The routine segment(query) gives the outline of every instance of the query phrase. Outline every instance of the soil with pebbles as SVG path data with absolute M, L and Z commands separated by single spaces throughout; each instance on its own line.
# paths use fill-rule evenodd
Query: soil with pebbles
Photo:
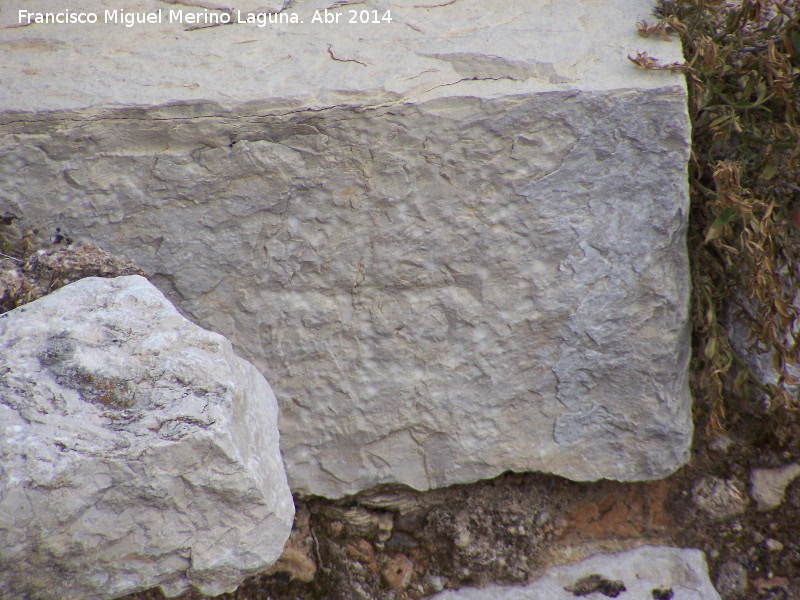
M 778 426 L 774 416 L 741 413 L 725 434 L 709 438 L 699 426 L 690 463 L 664 481 L 626 484 L 617 482 L 577 483 L 544 474 L 506 474 L 493 480 L 421 493 L 390 486 L 334 502 L 319 498 L 297 499 L 298 513 L 293 534 L 283 560 L 264 574 L 247 580 L 237 591 L 222 598 L 241 600 L 349 599 L 400 600 L 425 598 L 443 589 L 496 583 L 520 586 L 538 577 L 548 566 L 577 561 L 599 552 L 615 552 L 646 544 L 663 544 L 703 550 L 707 559 L 711 576 L 723 599 L 800 600 L 800 476 L 788 485 L 779 507 L 759 512 L 751 495 L 750 475 L 754 469 L 778 467 L 800 461 L 800 426 L 790 418 Z M 125 600 L 161 600 L 158 590 L 128 596 Z M 189 592 L 181 600 L 198 600 L 205 597 Z

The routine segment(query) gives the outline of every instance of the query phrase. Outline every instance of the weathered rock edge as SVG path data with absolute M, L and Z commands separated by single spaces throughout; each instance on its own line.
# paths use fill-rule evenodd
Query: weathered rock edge
M 86 278 L 0 317 L 0 564 L 0 597 L 9 598 L 108 599 L 160 585 L 169 596 L 193 587 L 212 595 L 235 589 L 244 579 L 276 561 L 290 532 L 294 509 L 279 451 L 276 402 L 267 382 L 253 366 L 234 355 L 230 342 L 187 321 L 147 280 L 137 275 L 112 279 Z
M 462 589 L 455 591 L 446 591 L 433 596 L 430 600 L 573 600 L 578 596 L 599 597 L 616 597 L 611 590 L 604 594 L 600 591 L 591 592 L 591 580 L 584 579 L 593 575 L 598 575 L 607 582 L 622 582 L 626 591 L 620 593 L 621 598 L 649 599 L 654 598 L 672 598 L 683 600 L 721 600 L 710 581 L 704 555 L 700 550 L 645 546 L 637 549 L 622 553 L 597 555 L 576 564 L 550 568 L 543 577 L 525 587 L 493 586 L 482 589 Z

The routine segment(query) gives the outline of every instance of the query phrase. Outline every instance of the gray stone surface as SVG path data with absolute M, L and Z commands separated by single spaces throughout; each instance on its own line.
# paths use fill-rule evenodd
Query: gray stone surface
M 599 575 L 609 581 L 621 581 L 626 589 L 618 595 L 622 598 L 649 600 L 655 597 L 653 590 L 672 591 L 671 600 L 719 600 L 719 596 L 710 582 L 704 556 L 700 550 L 645 546 L 628 552 L 595 556 L 578 563 L 549 569 L 544 576 L 525 587 L 511 587 L 493 586 L 482 589 L 461 589 L 457 591 L 445 591 L 434 596 L 430 600 L 573 600 L 579 595 L 591 598 L 614 597 L 597 591 L 579 594 L 564 589 L 569 587 L 576 592 L 582 591 L 576 584 L 590 575 Z
M 634 24 L 653 10 L 648 0 L 374 1 L 354 8 L 393 12 L 391 25 L 311 24 L 313 12 L 331 4 L 306 0 L 287 7 L 306 23 L 269 26 L 229 25 L 201 29 L 172 25 L 33 26 L 0 30 L 0 173 L 0 207 L 38 225 L 134 258 L 188 318 L 227 337 L 273 383 L 280 403 L 282 448 L 291 485 L 298 492 L 336 497 L 395 481 L 423 489 L 495 476 L 506 470 L 544 470 L 580 480 L 662 478 L 687 460 L 692 421 L 687 381 L 689 276 L 685 247 L 689 132 L 684 81 L 677 74 L 638 71 L 626 57 L 644 50 L 668 62 L 680 59 L 680 44 L 639 38 Z M 124 3 L 127 10 L 150 10 L 163 4 L 132 0 Z M 3 7 L 0 22 L 17 18 Z
M 707 476 L 696 482 L 692 489 L 692 498 L 695 505 L 713 520 L 725 520 L 744 513 L 748 504 L 745 492 L 745 485 L 735 478 L 723 479 L 713 476 Z
M 268 384 L 254 366 L 235 356 L 228 340 L 188 322 L 144 277 L 132 276 L 113 279 L 87 278 L 0 317 L 0 596 L 5 599 L 54 598 L 61 600 L 109 599 L 160 584 L 169 596 L 193 586 L 210 595 L 234 589 L 244 578 L 272 564 L 278 558 L 292 526 L 293 504 L 279 450 L 276 401 Z
M 757 509 L 763 511 L 771 510 L 778 507 L 783 501 L 786 487 L 796 478 L 800 475 L 800 464 L 792 463 L 779 468 L 765 469 L 755 469 L 750 473 L 751 497 L 757 502 Z

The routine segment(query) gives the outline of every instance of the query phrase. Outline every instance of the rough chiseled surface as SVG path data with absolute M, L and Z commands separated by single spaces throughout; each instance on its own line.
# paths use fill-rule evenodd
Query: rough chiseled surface
M 700 550 L 645 546 L 628 552 L 595 556 L 575 564 L 548 569 L 544 576 L 525 587 L 509 587 L 493 586 L 482 589 L 463 589 L 456 591 L 446 591 L 434 596 L 430 600 L 573 600 L 579 596 L 594 598 L 612 597 L 641 599 L 666 598 L 677 600 L 721 600 L 710 581 L 704 556 Z M 624 592 L 620 587 L 616 582 L 621 582 Z
M 0 595 L 5 599 L 49 598 L 90 600 L 112 598 L 160 584 L 169 596 L 193 586 L 211 595 L 231 590 L 246 577 L 277 561 L 292 526 L 293 504 L 280 455 L 277 425 L 277 404 L 268 383 L 253 366 L 235 356 L 228 341 L 187 321 L 147 280 L 137 275 L 113 279 L 87 278 L 0 317 L 0 565 Z
M 634 23 L 653 9 L 647 0 L 404 1 L 354 4 L 359 9 L 392 10 L 391 25 L 311 25 L 313 10 L 331 5 L 310 0 L 289 5 L 306 23 L 262 28 L 239 25 L 195 29 L 173 26 L 23 27 L 0 32 L 4 85 L 0 93 L 0 203 L 15 215 L 134 258 L 187 317 L 228 337 L 274 384 L 281 408 L 281 444 L 293 490 L 335 497 L 393 481 L 423 489 L 491 477 L 507 470 L 543 470 L 580 480 L 661 478 L 687 460 L 692 425 L 687 381 L 689 276 L 685 245 L 689 132 L 684 82 L 672 73 L 638 71 L 626 57 L 642 49 L 667 61 L 680 60 L 680 44 L 638 38 Z M 54 68 L 53 51 L 78 70 Z M 143 1 L 127 3 L 130 10 L 157 6 Z M 40 90 L 21 100 L 20 88 Z

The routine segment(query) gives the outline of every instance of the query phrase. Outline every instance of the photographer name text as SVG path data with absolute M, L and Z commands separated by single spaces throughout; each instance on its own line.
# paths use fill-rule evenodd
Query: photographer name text
M 165 23 L 173 23 L 200 26 L 211 26 L 233 24 L 242 24 L 260 27 L 278 24 L 300 24 L 304 23 L 296 12 L 269 13 L 265 12 L 219 11 L 188 11 L 181 9 L 158 10 L 150 12 L 136 12 L 120 9 L 106 10 L 102 13 L 70 11 L 68 8 L 58 12 L 32 12 L 21 8 L 18 12 L 18 24 L 23 25 L 41 24 L 48 25 L 91 24 L 101 23 L 122 25 L 129 28 L 141 25 L 155 25 Z M 342 12 L 325 10 L 315 10 L 310 22 L 314 24 L 351 24 L 384 24 L 391 23 L 391 11 L 365 10 L 349 10 Z

